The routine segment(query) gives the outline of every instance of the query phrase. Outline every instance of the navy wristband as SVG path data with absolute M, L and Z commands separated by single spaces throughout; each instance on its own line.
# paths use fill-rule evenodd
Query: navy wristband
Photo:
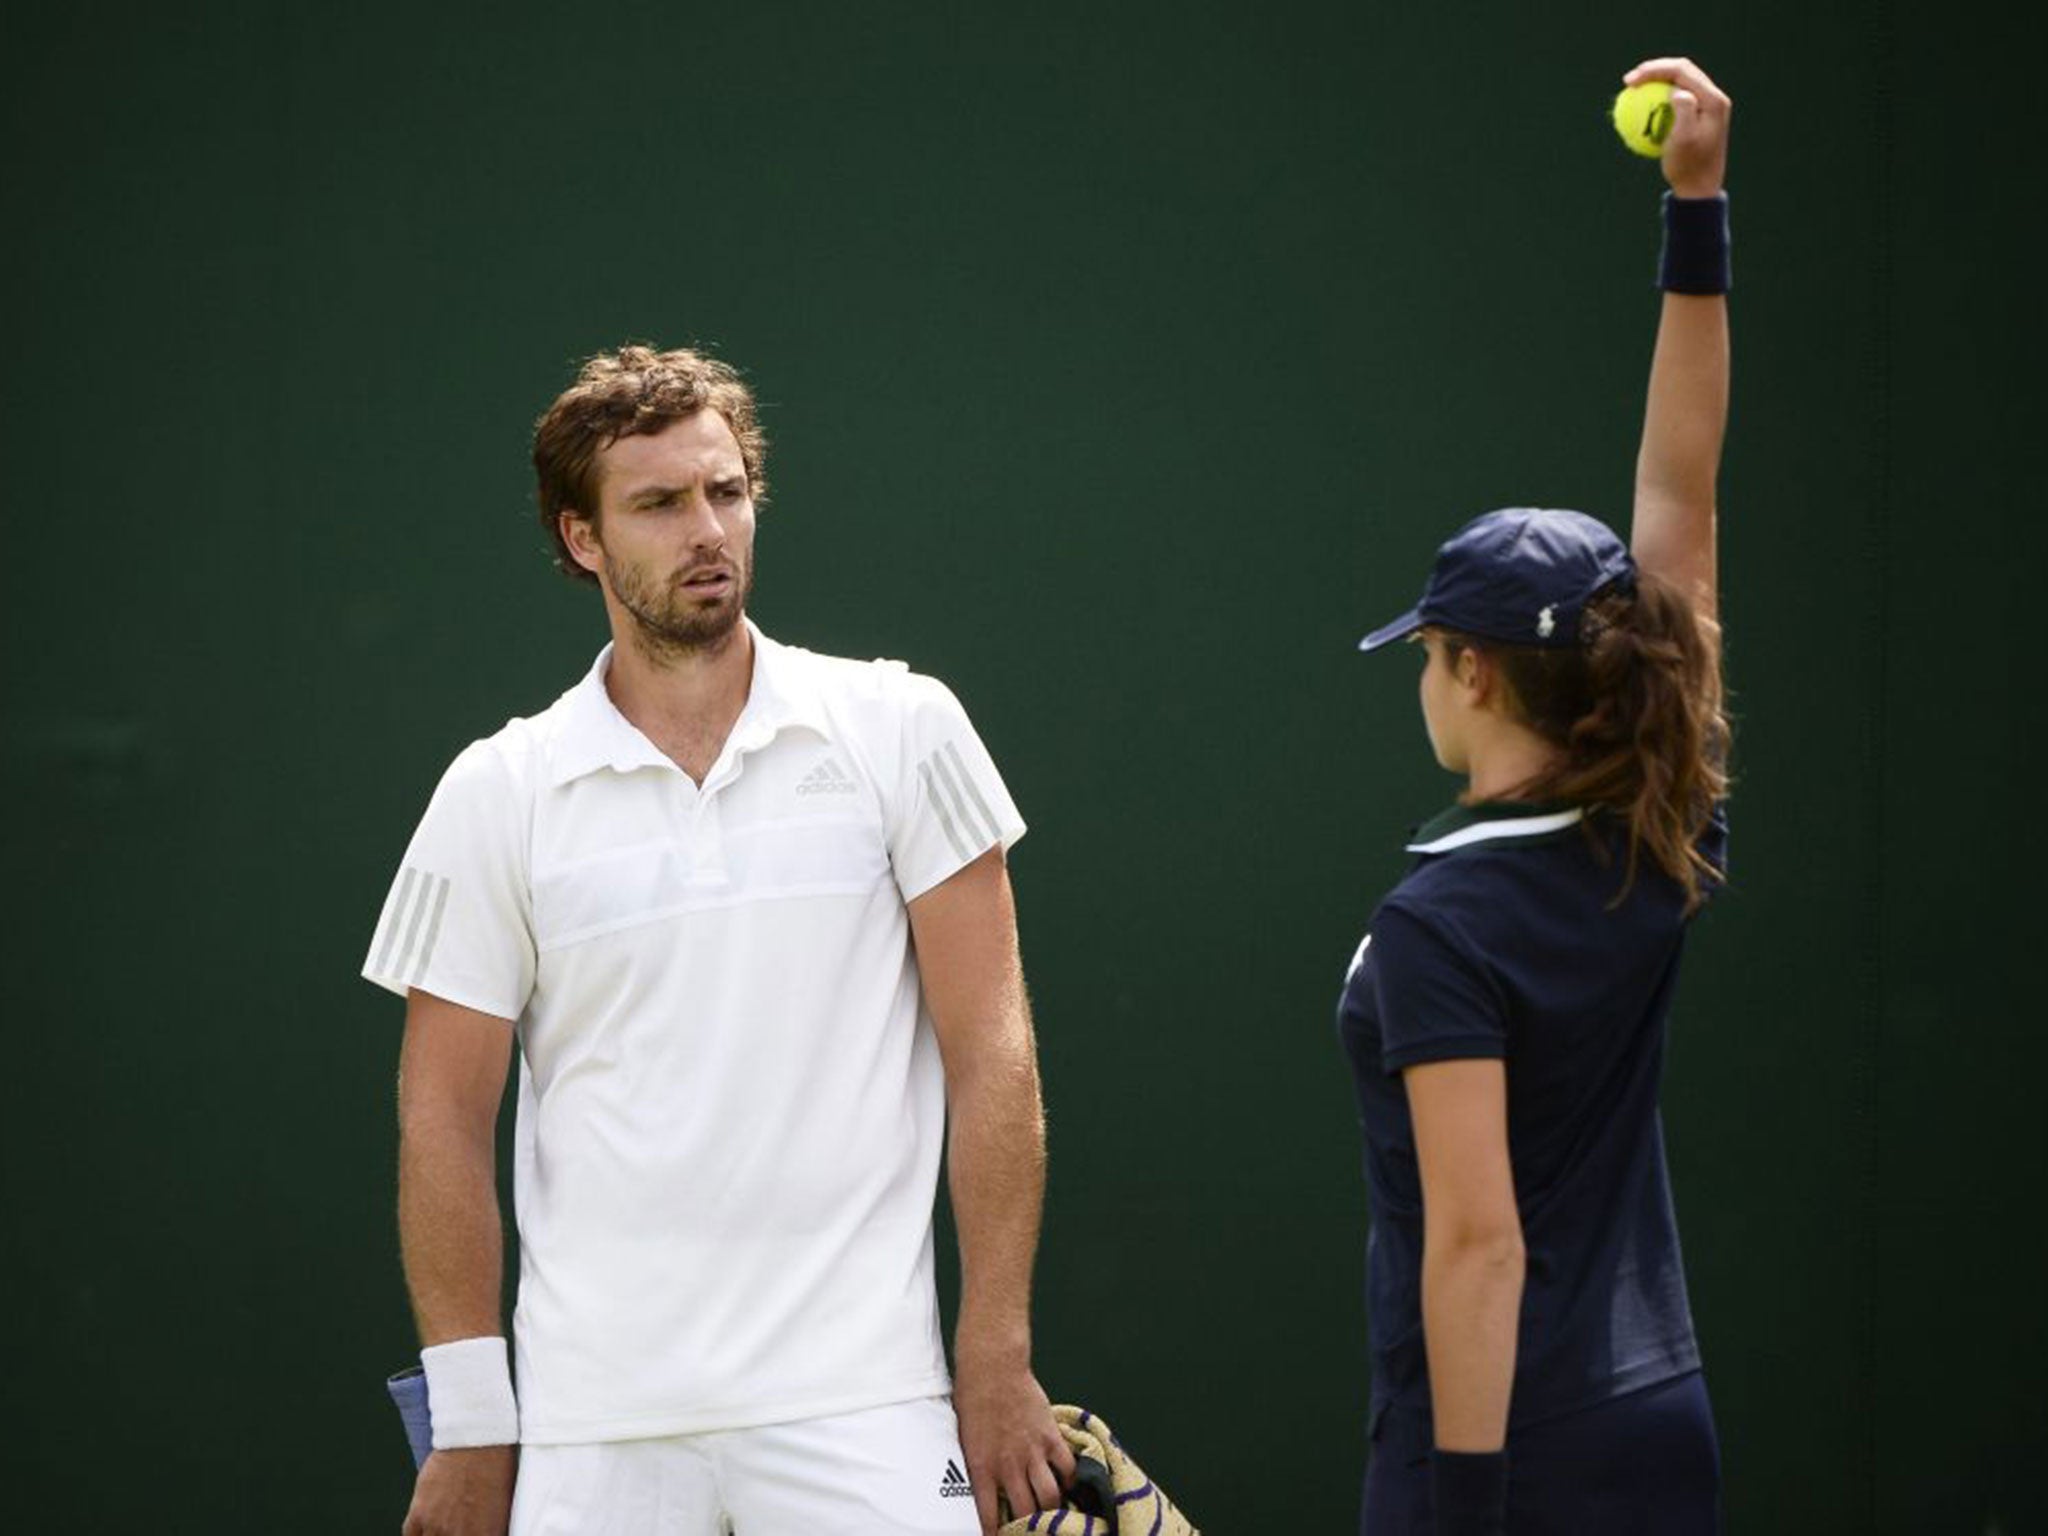
M 1503 1536 L 1505 1524 L 1508 1459 L 1505 1451 L 1490 1453 L 1460 1453 L 1434 1449 L 1431 1458 L 1436 1536 Z
M 426 1378 L 422 1369 L 416 1366 L 401 1371 L 387 1379 L 387 1389 L 400 1414 L 416 1468 L 423 1465 L 433 1449 L 431 1413 Z
M 1664 238 L 1660 258 L 1658 285 L 1663 291 L 1693 295 L 1720 295 L 1731 288 L 1730 242 L 1727 194 L 1723 193 L 1707 198 L 1681 198 L 1667 191 L 1663 199 Z

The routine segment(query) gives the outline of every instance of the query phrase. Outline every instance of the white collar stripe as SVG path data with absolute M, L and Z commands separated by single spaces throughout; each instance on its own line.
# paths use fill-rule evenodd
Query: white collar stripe
M 1446 852 L 1475 843 L 1500 839 L 1536 836 L 1563 829 L 1581 821 L 1584 815 L 1584 807 L 1574 807 L 1564 811 L 1537 816 L 1495 819 L 1472 823 L 1426 843 L 1407 844 L 1408 852 L 1431 854 Z

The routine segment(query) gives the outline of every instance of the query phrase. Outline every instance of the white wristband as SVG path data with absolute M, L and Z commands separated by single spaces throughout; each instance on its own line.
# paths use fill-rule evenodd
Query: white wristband
M 476 1337 L 424 1348 L 419 1356 L 427 1380 L 434 1449 L 448 1449 L 513 1444 L 519 1439 L 517 1406 L 509 1368 L 506 1341 L 501 1337 Z

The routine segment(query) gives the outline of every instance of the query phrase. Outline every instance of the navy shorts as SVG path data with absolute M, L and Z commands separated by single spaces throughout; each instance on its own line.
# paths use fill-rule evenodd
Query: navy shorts
M 1697 1371 L 1572 1413 L 1516 1429 L 1509 1439 L 1508 1533 L 1517 1536 L 1717 1536 L 1719 1525 L 1719 1451 L 1703 1375 Z M 1433 1536 L 1429 1429 L 1420 1420 L 1389 1411 L 1376 1429 L 1364 1487 L 1361 1536 Z

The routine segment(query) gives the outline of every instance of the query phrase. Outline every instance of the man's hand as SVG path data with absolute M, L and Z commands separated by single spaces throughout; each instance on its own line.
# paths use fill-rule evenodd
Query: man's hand
M 517 1448 L 509 1445 L 435 1451 L 428 1457 L 417 1477 L 413 1499 L 402 1529 L 403 1536 L 504 1536 L 508 1529 L 516 1474 Z
M 1049 1399 L 1026 1364 L 996 1365 L 963 1358 L 956 1362 L 954 1399 L 964 1453 L 984 1536 L 992 1536 L 999 1524 L 997 1501 L 999 1493 L 1006 1501 L 1012 1518 L 1025 1516 L 1037 1509 L 1056 1509 L 1075 1468 L 1075 1458 L 1051 1415 Z

